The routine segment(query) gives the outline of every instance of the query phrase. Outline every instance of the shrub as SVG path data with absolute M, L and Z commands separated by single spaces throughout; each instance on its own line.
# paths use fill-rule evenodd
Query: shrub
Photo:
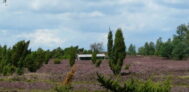
M 99 60 L 95 63 L 96 67 L 100 67 L 100 66 L 102 62 L 102 60 Z
M 77 48 L 73 47 L 70 48 L 69 58 L 69 62 L 70 66 L 73 66 L 75 63 L 75 61 L 77 53 Z
M 56 92 L 71 92 L 71 86 L 68 86 L 60 85 L 58 86 L 57 86 L 54 88 Z
M 130 64 L 126 64 L 124 69 L 127 70 L 129 70 L 130 66 Z
M 26 69 L 27 67 L 29 71 L 32 72 L 36 72 L 38 68 L 39 69 L 43 64 L 44 62 L 45 64 L 45 59 L 44 61 L 45 57 L 45 53 L 40 47 L 38 50 L 33 52 L 28 55 L 27 56 L 25 60 L 26 64 Z
M 95 64 L 96 64 L 97 56 L 96 58 L 97 52 L 98 51 L 93 51 L 92 56 L 92 63 Z
M 61 60 L 59 59 L 54 59 L 54 64 L 60 64 L 61 62 Z
M 16 72 L 18 75 L 22 75 L 24 72 L 23 68 L 18 68 L 17 67 Z
M 118 81 L 113 80 L 111 79 L 107 79 L 103 76 L 102 75 L 97 73 L 98 81 L 99 83 L 100 81 L 101 86 L 111 91 L 112 92 L 170 92 L 171 88 L 170 83 L 168 80 L 161 82 L 154 82 L 151 80 L 144 81 L 133 79 L 127 80 L 124 84 L 124 85 L 119 84 Z

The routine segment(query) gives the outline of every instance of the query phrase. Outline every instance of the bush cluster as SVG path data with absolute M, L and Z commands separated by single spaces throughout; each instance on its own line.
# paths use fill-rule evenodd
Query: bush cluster
M 112 78 L 108 79 L 106 78 L 100 74 L 97 73 L 98 81 L 101 85 L 103 87 L 107 89 L 112 92 L 170 92 L 171 88 L 170 83 L 168 80 L 161 82 L 154 82 L 151 80 L 143 81 L 135 79 L 131 79 L 126 81 L 123 85 L 117 81 L 110 79 Z
M 54 59 L 54 64 L 60 64 L 61 62 L 61 60 L 59 59 Z
M 26 70 L 26 67 L 29 71 L 34 72 L 41 67 L 43 63 L 48 62 L 48 61 L 50 58 L 49 52 L 47 51 L 45 51 L 39 48 L 37 51 L 31 51 L 29 48 L 28 50 L 29 44 L 31 42 L 27 41 L 18 41 L 13 47 L 7 48 L 6 44 L 4 47 L 0 46 L 0 74 L 6 75 L 10 75 L 14 73 L 16 73 L 20 75 L 23 74 L 25 68 Z

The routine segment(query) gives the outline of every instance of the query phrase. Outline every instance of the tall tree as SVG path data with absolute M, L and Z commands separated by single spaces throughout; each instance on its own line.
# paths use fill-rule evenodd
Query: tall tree
M 144 46 L 145 50 L 144 56 L 145 55 L 149 55 L 149 45 L 147 41 Z
M 161 48 L 160 49 L 160 56 L 168 58 L 171 58 L 172 57 L 173 45 L 171 39 L 168 39 L 168 41 L 162 44 Z
M 77 47 L 70 47 L 69 60 L 70 66 L 73 66 L 75 63 L 75 61 L 77 53 Z
M 22 74 L 25 62 L 24 62 L 26 57 L 31 51 L 32 50 L 28 50 L 29 45 L 30 41 L 25 42 L 24 40 L 22 41 L 20 41 L 13 46 L 12 51 L 12 57 L 11 57 L 13 65 L 16 67 L 19 67 L 17 69 L 17 73 L 20 74 Z
M 135 57 L 136 53 L 136 47 L 132 44 L 131 43 L 128 49 L 128 55 L 134 55 Z
M 156 42 L 155 51 L 155 55 L 160 56 L 160 49 L 163 43 L 162 40 L 161 36 L 159 39 L 158 37 L 158 40 Z
M 112 53 L 113 46 L 113 42 L 112 31 L 110 29 L 108 36 L 108 42 L 107 47 L 108 51 L 107 49 L 108 53 L 109 58 L 110 57 Z
M 149 55 L 154 55 L 155 51 L 155 44 L 152 42 L 150 42 L 149 45 Z
M 188 46 L 189 42 L 189 24 L 188 26 L 184 24 L 183 24 L 177 27 L 177 33 L 178 34 L 174 35 L 173 41 L 173 45 L 172 58 L 175 59 L 183 59 L 188 57 L 189 55 L 189 44 Z
M 145 48 L 143 46 L 138 49 L 138 54 L 141 55 L 145 55 Z
M 122 64 L 123 66 L 123 61 L 126 55 L 126 48 L 123 35 L 122 32 L 122 30 L 121 29 L 117 29 L 115 36 L 113 49 L 112 58 L 111 56 L 109 64 L 111 69 L 115 75 L 117 75 L 121 72 Z

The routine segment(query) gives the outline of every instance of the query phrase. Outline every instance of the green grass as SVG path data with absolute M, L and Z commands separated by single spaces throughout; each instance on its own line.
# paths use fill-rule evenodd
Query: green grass
M 189 79 L 189 75 L 185 75 L 187 76 L 179 76 L 179 78 L 184 79 Z

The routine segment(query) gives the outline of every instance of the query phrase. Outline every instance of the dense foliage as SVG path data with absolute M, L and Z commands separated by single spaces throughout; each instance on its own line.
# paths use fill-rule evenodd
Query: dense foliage
M 69 62 L 70 66 L 73 66 L 75 63 L 75 61 L 77 53 L 77 47 L 70 47 L 69 50 L 69 54 L 68 52 L 69 56 Z
M 7 46 L 6 45 L 2 47 L 0 45 L 0 70 L 1 68 L 0 73 L 4 75 L 8 75 L 13 73 L 15 72 L 19 74 L 22 74 L 25 66 L 26 64 L 25 60 L 27 55 L 32 51 L 28 49 L 30 41 L 29 43 L 29 41 L 25 42 L 26 41 L 21 41 L 17 43 L 11 48 L 7 48 Z
M 144 55 L 154 55 L 155 53 L 155 44 L 152 42 L 148 43 L 147 41 L 144 46 L 139 48 L 139 54 Z
M 97 59 L 97 51 L 93 51 L 92 56 L 92 63 L 95 64 Z
M 108 56 L 111 57 L 112 50 L 113 48 L 113 42 L 112 31 L 110 30 L 108 34 L 108 42 L 107 46 Z
M 36 51 L 34 51 L 29 54 L 26 58 L 25 63 L 26 61 L 26 67 L 27 67 L 29 71 L 34 72 L 38 71 L 36 70 L 39 69 L 45 62 L 49 62 L 48 61 L 50 58 L 51 57 L 47 57 L 46 53 L 47 54 L 43 49 L 40 48 Z M 46 59 L 47 61 L 45 61 Z
M 156 41 L 156 45 L 155 45 L 151 42 L 150 44 L 146 43 L 145 44 L 143 47 L 139 48 L 138 52 L 139 52 L 140 55 L 155 55 L 165 57 L 167 58 L 180 60 L 188 58 L 189 54 L 189 25 L 181 24 L 183 25 L 178 26 L 177 29 L 176 33 L 173 37 L 172 39 L 169 39 L 165 42 L 162 41 L 162 38 L 160 38 Z
M 44 64 L 48 64 L 49 59 L 54 58 L 56 64 L 60 63 L 60 59 L 66 58 L 64 59 L 69 59 L 70 65 L 73 66 L 75 62 L 76 54 L 82 49 L 78 49 L 78 46 L 74 47 L 65 48 L 63 51 L 63 49 L 59 47 L 51 51 L 49 50 L 44 50 L 41 48 L 39 48 L 35 51 L 30 51 L 32 50 L 28 49 L 29 47 L 29 41 L 20 41 L 13 45 L 13 46 L 8 48 L 5 44 L 5 46 L 1 46 L 0 44 L 0 74 L 6 75 L 10 75 L 14 73 L 21 74 L 23 74 L 25 70 L 29 70 L 31 72 L 35 72 Z M 85 51 L 84 49 L 82 52 Z
M 120 30 L 119 28 L 116 32 L 114 42 L 113 48 L 112 48 L 113 50 L 111 54 L 112 54 L 111 57 L 108 58 L 110 59 L 109 64 L 111 69 L 115 75 L 119 74 L 121 71 L 121 70 L 123 63 L 124 58 L 125 60 L 126 52 L 126 48 L 122 32 L 121 28 Z
M 97 75 L 98 79 L 97 77 L 98 82 L 102 85 L 101 86 L 111 91 L 112 92 L 170 92 L 171 89 L 170 82 L 167 80 L 163 82 L 154 82 L 150 80 L 144 81 L 137 80 L 135 79 L 127 80 L 123 85 L 117 81 L 115 80 L 110 79 L 112 78 L 108 79 L 106 78 L 100 74 L 97 73 Z
M 54 59 L 53 62 L 54 60 L 54 64 L 60 64 L 61 62 L 61 60 L 59 59 Z
M 131 44 L 128 49 L 127 54 L 133 56 L 137 55 L 136 54 L 136 49 L 135 45 Z

